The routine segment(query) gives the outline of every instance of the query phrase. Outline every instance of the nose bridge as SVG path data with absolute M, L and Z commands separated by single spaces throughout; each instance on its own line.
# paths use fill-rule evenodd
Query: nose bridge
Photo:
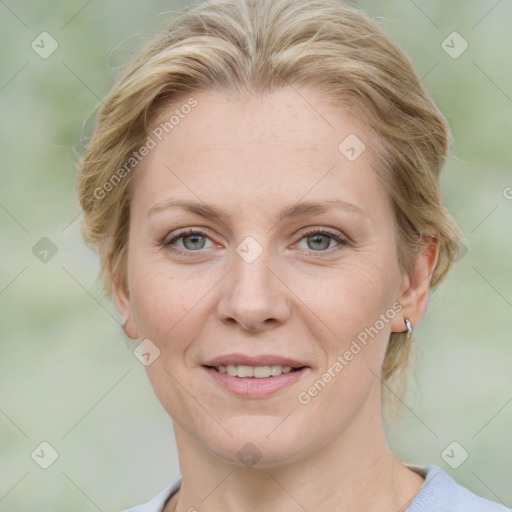
M 246 308 L 250 306 L 255 309 L 269 307 L 272 300 L 273 284 L 271 283 L 272 273 L 270 269 L 271 259 L 269 256 L 270 252 L 268 246 L 263 247 L 254 237 L 248 237 L 237 246 L 234 257 L 233 294 L 240 305 L 244 304 Z
M 285 321 L 288 314 L 287 298 L 284 290 L 280 282 L 274 274 L 270 248 L 257 241 L 253 236 L 248 236 L 236 247 L 236 251 L 233 255 L 233 268 L 219 305 L 219 314 L 222 319 L 236 321 L 245 328 L 256 329 L 264 324 L 269 324 L 269 320 L 273 320 L 278 323 Z
M 257 300 L 268 299 L 271 294 L 271 279 L 272 273 L 270 269 L 270 261 L 267 253 L 262 253 L 253 260 L 247 260 L 238 254 L 234 259 L 234 285 L 237 291 L 242 295 L 240 299 L 247 295 Z

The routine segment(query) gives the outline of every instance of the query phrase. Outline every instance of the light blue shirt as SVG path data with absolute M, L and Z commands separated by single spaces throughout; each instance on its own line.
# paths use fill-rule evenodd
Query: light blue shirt
M 424 476 L 426 481 L 405 512 L 511 512 L 512 509 L 474 494 L 466 488 L 460 485 L 440 467 L 434 465 L 420 466 L 407 464 L 405 465 Z M 164 506 L 174 493 L 178 491 L 181 485 L 181 478 L 162 491 L 147 503 L 122 511 L 123 512 L 162 512 Z

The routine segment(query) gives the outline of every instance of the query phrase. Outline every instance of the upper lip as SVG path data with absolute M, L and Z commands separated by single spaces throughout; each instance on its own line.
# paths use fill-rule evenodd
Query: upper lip
M 233 353 L 216 357 L 205 362 L 203 366 L 215 366 L 236 365 L 259 366 L 278 365 L 285 366 L 289 366 L 293 368 L 300 368 L 308 365 L 304 363 L 284 356 L 268 354 L 256 355 L 248 355 Z

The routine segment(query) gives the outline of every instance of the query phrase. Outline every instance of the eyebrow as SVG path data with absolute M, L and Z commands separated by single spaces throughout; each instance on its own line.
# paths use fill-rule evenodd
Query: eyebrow
M 325 213 L 332 209 L 340 209 L 359 214 L 364 217 L 369 217 L 360 207 L 356 205 L 338 198 L 333 199 L 327 199 L 320 202 L 303 202 L 292 205 L 282 210 L 279 216 L 279 222 L 307 215 Z M 147 215 L 149 216 L 159 211 L 171 208 L 180 208 L 208 219 L 223 221 L 231 216 L 212 205 L 197 202 L 176 200 L 166 200 L 156 204 L 148 211 Z

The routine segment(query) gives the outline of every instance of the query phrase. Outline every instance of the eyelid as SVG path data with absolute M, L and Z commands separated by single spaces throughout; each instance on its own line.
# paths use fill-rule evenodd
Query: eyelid
M 348 242 L 348 238 L 342 233 L 334 229 L 320 226 L 315 226 L 313 227 L 306 228 L 299 232 L 302 237 L 309 236 L 316 234 L 321 234 L 332 235 L 333 237 L 337 237 L 341 239 L 346 239 Z
M 166 235 L 162 243 L 166 245 L 173 241 L 182 237 L 190 236 L 196 234 L 210 238 L 209 232 L 206 228 L 198 227 L 189 227 L 185 228 L 181 228 L 174 231 Z

